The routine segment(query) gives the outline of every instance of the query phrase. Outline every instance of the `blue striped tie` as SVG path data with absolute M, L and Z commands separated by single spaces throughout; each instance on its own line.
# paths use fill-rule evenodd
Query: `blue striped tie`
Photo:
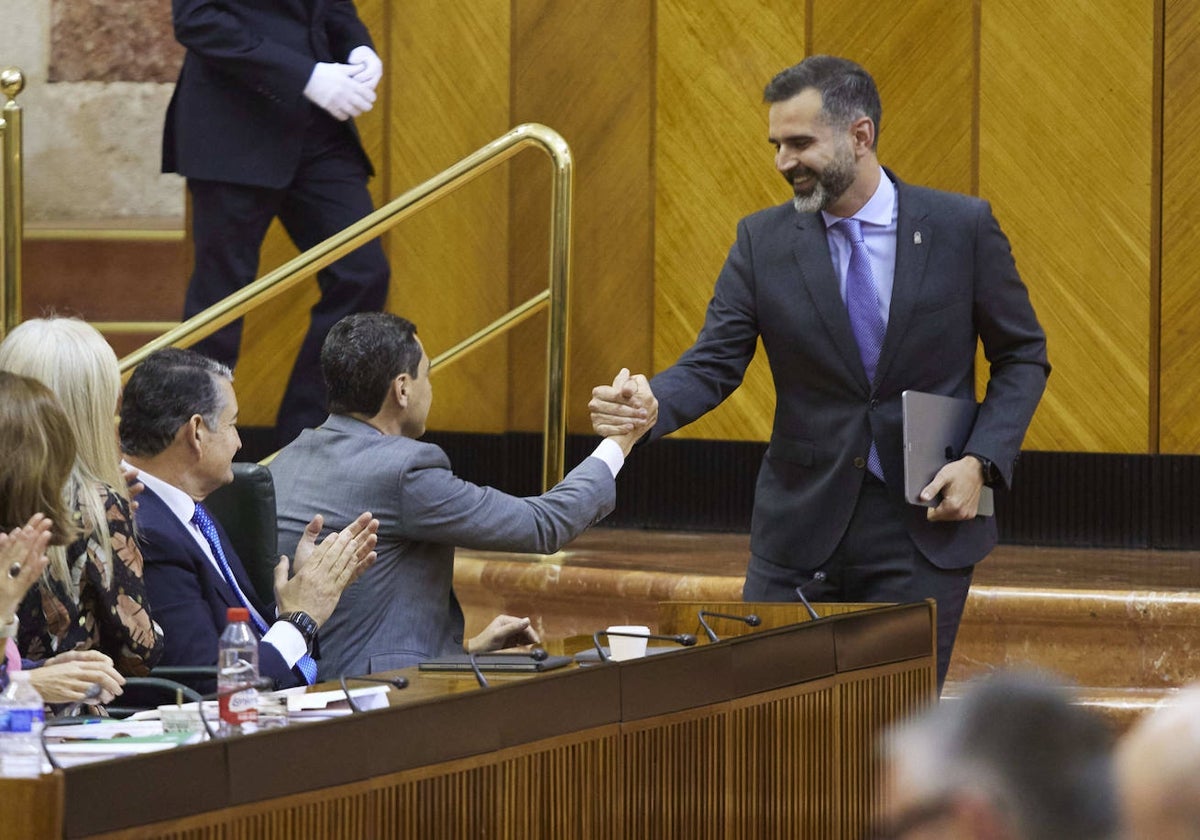
M 207 540 L 224 578 L 235 594 L 240 603 L 247 609 L 260 638 L 265 634 L 268 628 L 250 605 L 247 598 L 238 584 L 227 560 L 214 522 L 211 516 L 202 504 L 197 502 L 192 520 Z M 310 686 L 317 681 L 317 664 L 308 654 L 304 654 L 296 664 Z
M 862 233 L 860 220 L 847 217 L 835 223 L 850 242 L 851 250 L 846 276 L 845 303 L 868 382 L 873 386 L 886 330 L 886 325 L 881 313 L 878 290 Z M 867 458 L 867 467 L 873 475 L 883 481 L 883 473 L 876 446 L 873 440 Z

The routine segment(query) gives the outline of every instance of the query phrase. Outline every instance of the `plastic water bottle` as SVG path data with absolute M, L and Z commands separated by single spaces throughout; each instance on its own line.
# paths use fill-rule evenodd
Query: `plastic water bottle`
M 258 640 L 249 624 L 249 611 L 245 608 L 228 608 L 227 613 L 227 625 L 219 640 L 218 655 L 218 700 L 220 723 L 220 733 L 223 737 L 251 732 L 257 728 L 258 691 L 255 687 L 258 680 Z
M 44 725 L 44 709 L 42 697 L 29 681 L 30 674 L 26 671 L 10 672 L 10 683 L 0 696 L 0 777 L 38 777 L 43 771 L 43 759 L 40 736 Z

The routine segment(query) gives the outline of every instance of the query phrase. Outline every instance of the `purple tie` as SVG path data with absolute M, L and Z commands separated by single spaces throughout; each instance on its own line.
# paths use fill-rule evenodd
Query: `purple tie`
M 846 276 L 845 301 L 853 333 L 855 337 L 868 382 L 873 385 L 886 330 L 886 326 L 880 311 L 878 290 L 858 219 L 846 218 L 835 223 L 850 242 L 851 250 Z M 872 441 L 867 460 L 867 466 L 871 473 L 882 480 L 883 473 L 875 443 Z

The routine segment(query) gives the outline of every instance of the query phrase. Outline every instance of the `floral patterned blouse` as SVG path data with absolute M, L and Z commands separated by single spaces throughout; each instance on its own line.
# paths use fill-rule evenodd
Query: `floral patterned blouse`
M 135 539 L 129 504 L 106 485 L 95 485 L 90 491 L 100 493 L 106 513 L 112 557 L 111 575 L 104 569 L 95 535 L 82 520 L 81 505 L 74 505 L 75 524 L 85 533 L 67 548 L 68 569 L 80 593 L 76 602 L 62 582 L 52 578 L 48 587 L 45 576 L 30 590 L 19 608 L 18 647 L 26 659 L 45 660 L 65 651 L 97 649 L 111 657 L 117 670 L 128 676 L 145 676 L 163 653 L 163 636 L 150 615 L 143 575 L 143 558 Z M 81 487 L 77 493 L 89 491 Z

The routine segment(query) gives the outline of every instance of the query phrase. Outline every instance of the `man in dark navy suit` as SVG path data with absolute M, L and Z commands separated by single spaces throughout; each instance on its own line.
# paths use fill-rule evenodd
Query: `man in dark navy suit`
M 314 515 L 293 550 L 295 573 L 292 577 L 286 556 L 275 568 L 275 604 L 264 603 L 256 594 L 245 569 L 221 527 L 207 513 L 201 501 L 232 478 L 232 458 L 241 445 L 236 426 L 238 408 L 228 368 L 194 351 L 171 348 L 150 355 L 134 372 L 123 394 L 120 425 L 123 450 L 128 463 L 137 468 L 145 489 L 139 496 L 135 522 L 145 564 L 144 572 L 148 598 L 164 632 L 165 648 L 159 665 L 211 665 L 216 663 L 218 638 L 225 625 L 228 607 L 246 607 L 260 636 L 259 671 L 282 688 L 314 682 L 317 670 L 312 655 L 316 633 L 336 606 L 343 589 L 374 561 L 376 521 L 366 512 L 340 532 L 316 544 L 323 517 Z
M 371 109 L 383 66 L 351 0 L 173 0 L 174 35 L 188 51 L 165 120 L 162 170 L 186 176 L 191 199 L 195 261 L 185 303 L 184 317 L 191 317 L 255 280 L 260 250 L 271 220 L 278 217 L 294 244 L 303 252 L 370 213 L 374 208 L 365 182 L 374 173 L 351 119 Z M 386 303 L 389 269 L 378 238 L 317 273 L 320 294 L 279 410 L 277 425 L 280 446 L 326 417 L 324 384 L 319 369 L 319 351 L 329 327 L 351 312 L 381 310 Z M 239 320 L 199 342 L 196 349 L 232 368 L 238 357 L 242 326 Z

